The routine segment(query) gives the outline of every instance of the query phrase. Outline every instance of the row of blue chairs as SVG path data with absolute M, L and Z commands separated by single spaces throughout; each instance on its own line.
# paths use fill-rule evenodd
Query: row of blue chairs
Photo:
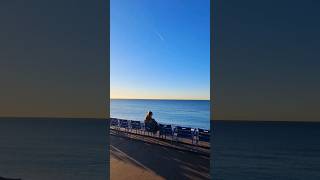
M 173 127 L 172 125 L 164 124 L 159 124 L 159 132 L 158 137 L 167 139 L 167 136 L 171 137 L 172 142 L 173 140 L 180 141 L 180 139 L 178 138 L 190 139 L 193 145 L 195 140 L 196 144 L 198 144 L 200 140 L 200 142 L 209 142 L 210 140 L 210 131 L 208 130 L 198 128 L 194 128 L 178 126 Z M 155 135 L 148 126 L 145 126 L 143 122 L 138 121 L 121 119 L 114 118 L 110 118 L 110 127 L 120 130 L 120 128 L 124 128 L 126 132 L 130 132 L 129 131 L 137 133 L 139 132 L 141 133 L 153 136 Z

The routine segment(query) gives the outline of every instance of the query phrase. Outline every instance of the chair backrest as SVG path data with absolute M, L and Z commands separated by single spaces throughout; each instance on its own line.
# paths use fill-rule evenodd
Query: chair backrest
M 120 127 L 124 128 L 128 128 L 129 127 L 129 123 L 128 120 L 124 120 L 120 119 L 119 121 L 120 123 Z
M 153 129 L 151 124 L 149 123 L 144 123 L 144 127 L 145 131 L 149 132 L 153 132 Z
M 141 129 L 141 122 L 139 121 L 131 121 L 131 128 L 134 129 Z
M 203 141 L 208 142 L 210 141 L 210 130 L 200 129 L 198 129 L 198 137 L 199 141 Z
M 169 125 L 159 124 L 159 126 L 160 132 L 159 130 L 160 134 L 161 135 L 173 135 L 173 131 L 171 125 Z
M 190 127 L 182 127 L 178 126 L 176 127 L 177 137 L 187 138 L 191 138 L 193 137 L 193 133 Z
M 119 124 L 119 123 L 118 119 L 114 118 L 110 118 L 110 126 L 118 126 Z

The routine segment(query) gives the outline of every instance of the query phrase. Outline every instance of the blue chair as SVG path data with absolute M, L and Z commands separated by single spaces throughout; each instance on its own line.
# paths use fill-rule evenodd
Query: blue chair
M 164 126 L 166 125 L 162 124 L 159 124 L 159 137 L 164 135 Z
M 166 140 L 166 137 L 167 135 L 172 137 L 173 140 L 173 133 L 172 126 L 170 125 L 159 124 L 159 136 L 163 136 L 162 137 L 164 136 Z
M 191 128 L 189 127 L 184 127 L 178 126 L 175 128 L 175 132 L 177 133 L 176 137 L 179 138 L 183 138 L 190 139 L 192 142 L 193 145 L 194 135 L 194 134 Z
M 114 127 L 118 127 L 119 125 L 119 123 L 118 119 L 114 118 L 110 118 L 110 126 Z
M 200 129 L 198 129 L 198 135 L 197 133 L 198 139 L 198 141 L 209 142 L 210 140 L 210 130 Z
M 131 121 L 131 129 L 136 130 L 136 134 L 137 133 L 139 129 L 139 132 L 142 128 L 141 122 L 139 121 Z
M 129 128 L 129 121 L 127 120 L 119 119 L 120 128 L 125 128 L 126 132 Z
M 148 136 L 150 133 L 152 137 L 154 133 L 153 132 L 153 127 L 152 129 L 151 124 L 147 123 L 148 124 L 144 123 L 144 136 L 146 132 Z

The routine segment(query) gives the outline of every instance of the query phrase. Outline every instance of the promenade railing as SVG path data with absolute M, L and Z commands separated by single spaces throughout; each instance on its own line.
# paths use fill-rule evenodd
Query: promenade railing
M 154 137 L 159 138 L 167 139 L 167 137 L 172 141 L 181 142 L 185 142 L 189 140 L 191 144 L 195 145 L 199 145 L 205 143 L 209 144 L 210 140 L 210 130 L 209 130 L 198 128 L 187 127 L 168 124 L 159 123 L 159 132 L 155 133 L 150 130 L 142 121 L 130 120 L 114 118 L 110 118 L 110 129 L 127 133 L 131 133 Z

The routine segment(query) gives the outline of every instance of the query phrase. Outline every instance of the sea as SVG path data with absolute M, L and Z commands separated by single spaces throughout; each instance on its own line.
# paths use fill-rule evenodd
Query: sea
M 111 117 L 132 120 L 136 120 L 143 121 L 148 111 L 153 111 L 153 117 L 157 122 L 167 124 L 177 125 L 191 127 L 195 128 L 199 128 L 210 129 L 210 100 L 154 100 L 144 99 L 146 100 L 138 99 L 111 99 L 110 109 L 110 113 Z

